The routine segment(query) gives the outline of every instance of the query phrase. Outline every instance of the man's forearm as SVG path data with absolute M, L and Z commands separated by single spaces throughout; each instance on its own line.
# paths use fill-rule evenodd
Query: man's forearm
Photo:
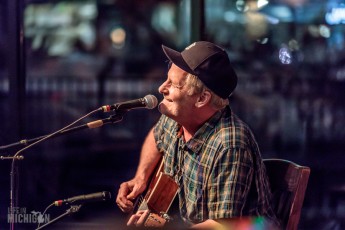
M 141 150 L 140 159 L 135 178 L 142 180 L 146 182 L 152 173 L 160 158 L 161 158 L 161 154 L 158 150 L 156 146 L 156 143 L 154 138 L 153 129 L 151 129 L 146 138 L 144 142 Z

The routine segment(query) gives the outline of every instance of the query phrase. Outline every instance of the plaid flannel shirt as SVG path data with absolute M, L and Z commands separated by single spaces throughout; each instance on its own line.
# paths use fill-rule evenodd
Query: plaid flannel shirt
M 244 216 L 263 216 L 275 221 L 276 219 L 270 205 L 271 194 L 265 170 L 257 143 L 249 127 L 232 112 L 229 106 L 210 118 L 195 134 L 188 142 L 184 142 L 181 126 L 173 120 L 163 115 L 154 128 L 154 134 L 158 149 L 163 153 L 165 172 L 174 178 L 180 187 L 179 194 L 179 205 L 181 217 L 188 223 L 198 223 L 210 219 L 230 218 Z

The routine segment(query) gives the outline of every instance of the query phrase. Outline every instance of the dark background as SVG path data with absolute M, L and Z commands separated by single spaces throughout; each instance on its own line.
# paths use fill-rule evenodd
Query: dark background
M 239 84 L 231 100 L 232 109 L 251 126 L 259 144 L 264 158 L 283 158 L 311 168 L 311 174 L 300 221 L 300 229 L 345 229 L 345 178 L 344 140 L 345 136 L 345 69 L 344 65 L 345 57 L 345 8 L 342 1 L 292 0 L 259 1 L 193 0 L 169 1 L 100 0 L 86 1 L 44 1 L 4 0 L 0 6 L 0 126 L 0 156 L 12 156 L 24 146 L 4 148 L 10 144 L 48 134 L 61 128 L 105 104 L 111 104 L 143 97 L 149 93 L 161 98 L 156 89 L 166 78 L 166 60 L 161 49 L 161 44 L 180 50 L 192 42 L 199 40 L 210 40 L 226 48 L 239 77 Z M 111 201 L 90 203 L 83 206 L 77 214 L 64 218 L 49 228 L 54 229 L 119 229 L 127 218 L 113 203 L 120 183 L 131 178 L 134 174 L 139 157 L 141 143 L 151 126 L 157 121 L 159 114 L 157 110 L 138 109 L 129 111 L 120 122 L 95 129 L 87 129 L 47 140 L 21 153 L 25 158 L 16 164 L 16 206 L 26 208 L 26 212 L 42 211 L 54 201 L 78 195 L 110 190 L 113 196 Z M 0 229 L 9 228 L 7 217 L 10 198 L 10 182 L 11 160 L 0 160 Z M 113 114 L 97 113 L 82 120 L 78 125 L 108 117 Z M 53 207 L 48 210 L 51 219 L 65 211 L 69 207 Z M 16 224 L 16 229 L 35 229 L 34 224 Z

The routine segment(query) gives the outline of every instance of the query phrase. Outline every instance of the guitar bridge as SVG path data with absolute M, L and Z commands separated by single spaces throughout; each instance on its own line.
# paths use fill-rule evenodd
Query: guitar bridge
M 150 213 L 146 220 L 144 224 L 145 227 L 160 227 L 164 226 L 164 224 L 168 221 L 159 215 L 155 213 Z
M 162 212 L 160 212 L 160 216 L 166 220 L 166 222 L 169 222 L 173 220 L 173 218 L 166 213 Z

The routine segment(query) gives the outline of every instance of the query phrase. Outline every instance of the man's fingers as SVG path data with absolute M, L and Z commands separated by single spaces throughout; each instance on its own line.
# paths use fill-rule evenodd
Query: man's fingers
M 125 197 L 129 200 L 134 200 L 140 193 L 136 187 L 132 188 L 134 189 Z
M 131 226 L 135 225 L 140 216 L 139 216 L 135 214 L 131 216 L 127 223 L 127 226 Z
M 116 202 L 119 207 L 123 212 L 127 212 L 127 213 L 133 210 L 134 206 L 134 201 L 137 196 L 145 189 L 145 185 L 142 183 L 137 183 L 136 180 L 132 180 L 122 183 L 120 186 L 116 200 Z
M 118 206 L 121 210 L 122 211 L 126 213 L 127 213 L 133 210 L 133 204 L 132 202 L 128 200 L 124 201 L 119 200 L 116 202 Z
M 136 226 L 142 226 L 145 222 L 149 214 L 149 211 L 147 210 L 145 210 L 141 215 L 137 221 L 136 224 Z
M 126 183 L 123 183 L 121 184 L 119 189 L 118 191 L 117 200 L 126 199 L 126 197 L 131 191 L 129 187 L 128 183 L 124 182 Z
M 136 183 L 131 190 L 127 192 L 127 196 L 126 198 L 130 200 L 133 200 L 140 194 L 145 190 L 146 185 L 142 183 Z
M 130 218 L 127 223 L 127 226 L 132 226 L 134 225 L 138 227 L 142 225 L 145 221 L 147 216 L 148 216 L 148 210 L 144 210 L 146 211 L 139 211 L 135 214 L 133 214 Z
M 133 202 L 127 199 L 127 195 L 130 191 L 130 188 L 128 183 L 126 181 L 124 184 L 123 182 L 120 186 L 116 200 L 116 202 L 119 208 L 124 212 L 128 212 L 132 211 L 133 207 Z

